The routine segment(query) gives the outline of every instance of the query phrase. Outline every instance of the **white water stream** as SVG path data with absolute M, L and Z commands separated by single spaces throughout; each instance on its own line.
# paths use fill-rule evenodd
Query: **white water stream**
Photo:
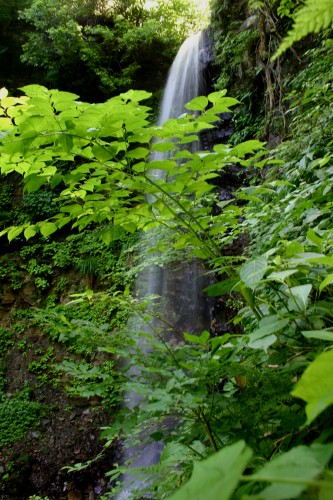
M 158 295 L 159 316 L 167 318 L 168 323 L 173 325 L 174 331 L 198 333 L 207 326 L 207 307 L 205 301 L 201 295 L 202 285 L 202 271 L 198 262 L 177 262 L 177 264 L 169 265 L 163 268 L 153 265 L 141 272 L 136 285 L 137 294 L 141 298 L 153 295 Z M 203 75 L 204 57 L 203 34 L 199 33 L 188 38 L 180 48 L 170 70 L 161 105 L 158 124 L 162 124 L 170 118 L 176 118 L 186 111 L 184 105 L 191 100 L 204 92 L 204 80 Z M 124 446 L 122 453 L 122 463 L 132 459 L 131 467 L 153 465 L 158 463 L 160 454 L 163 449 L 163 442 L 150 442 L 139 446 Z M 122 478 L 122 492 L 116 496 L 117 500 L 141 498 L 135 496 L 134 490 L 140 490 L 149 483 L 149 479 L 144 483 L 139 479 L 135 479 L 129 470 Z M 124 405 L 131 410 L 140 402 L 140 396 L 130 391 L 125 394 Z M 128 373 L 128 377 L 133 378 L 140 373 L 139 369 L 133 368 Z M 150 346 L 140 345 L 143 357 Z M 151 175 L 156 178 L 163 175 L 156 169 Z M 142 238 L 150 239 L 154 237 L 150 232 Z M 194 144 L 193 148 L 198 149 L 199 145 Z M 146 439 L 143 434 L 142 443 Z M 141 325 L 142 330 L 147 327 Z M 162 158 L 160 152 L 158 158 Z

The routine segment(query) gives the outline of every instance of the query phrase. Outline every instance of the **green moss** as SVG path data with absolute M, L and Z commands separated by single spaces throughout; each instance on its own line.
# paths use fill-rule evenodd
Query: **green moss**
M 43 407 L 40 403 L 32 402 L 14 397 L 16 398 L 5 398 L 0 404 L 0 448 L 22 439 L 31 428 L 37 426 L 45 411 Z

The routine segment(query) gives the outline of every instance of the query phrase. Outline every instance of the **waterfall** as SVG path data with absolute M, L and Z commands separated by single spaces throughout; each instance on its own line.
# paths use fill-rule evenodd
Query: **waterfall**
M 208 326 L 207 306 L 201 292 L 203 285 L 200 274 L 204 274 L 198 261 L 186 261 L 169 264 L 164 267 L 153 265 L 148 267 L 139 275 L 136 285 L 137 295 L 141 298 L 156 295 L 161 297 L 157 304 L 159 316 L 167 318 L 174 331 L 198 333 Z M 169 72 L 160 110 L 158 124 L 162 124 L 170 118 L 176 118 L 185 112 L 185 104 L 204 92 L 204 80 L 203 76 L 204 60 L 204 52 L 203 33 L 199 33 L 189 37 L 180 48 Z M 131 467 L 153 465 L 158 463 L 160 454 L 163 449 L 163 442 L 159 441 L 137 446 L 125 445 L 123 451 L 122 461 L 132 460 Z M 141 489 L 149 484 L 149 480 L 143 483 L 132 476 L 129 470 L 122 478 L 122 492 L 115 497 L 119 500 L 134 498 L 131 493 L 136 489 Z M 140 403 L 140 396 L 130 391 L 125 394 L 125 404 L 127 408 L 131 409 Z M 149 241 L 154 240 L 154 235 L 150 232 L 143 236 L 143 244 L 149 247 Z M 137 368 L 131 368 L 128 373 L 129 378 L 135 378 L 141 371 Z M 143 355 L 148 351 L 150 347 L 141 342 L 140 349 Z M 152 178 L 158 178 L 162 175 L 160 171 L 154 169 L 151 173 Z M 163 158 L 160 152 L 154 158 Z M 147 326 L 139 326 L 147 331 Z M 173 341 L 172 333 L 168 340 Z M 198 149 L 198 145 L 191 146 Z
M 185 104 L 202 93 L 204 89 L 203 73 L 202 69 L 204 61 L 204 54 L 203 33 L 201 32 L 191 36 L 182 44 L 170 69 L 160 109 L 158 123 L 163 124 L 168 118 L 176 118 L 185 112 Z

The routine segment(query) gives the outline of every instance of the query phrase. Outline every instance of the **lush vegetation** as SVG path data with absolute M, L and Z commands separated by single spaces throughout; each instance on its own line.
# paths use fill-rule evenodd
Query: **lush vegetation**
M 10 72 L 3 78 L 6 85 L 12 88 L 11 73 L 17 80 L 17 74 L 22 74 L 24 83 L 37 82 L 56 88 L 78 92 L 83 99 L 101 100 L 132 87 L 143 88 L 158 93 L 163 86 L 166 73 L 181 42 L 191 33 L 200 29 L 207 20 L 203 17 L 199 18 L 195 3 L 188 0 L 159 0 L 154 2 L 119 0 L 114 1 L 100 0 L 78 0 L 71 2 L 64 0 L 6 0 L 0 14 L 0 25 L 5 33 L 0 48 L 0 56 Z M 9 52 L 13 58 L 8 57 Z
M 246 113 L 236 112 L 241 102 L 220 90 L 197 98 L 187 105 L 188 114 L 159 126 L 151 125 L 151 108 L 142 103 L 151 97 L 148 91 L 130 90 L 97 105 L 79 101 L 76 94 L 35 85 L 24 86 L 21 97 L 10 97 L 4 88 L 1 92 L 1 209 L 4 214 L 1 236 L 20 248 L 19 262 L 5 255 L 0 276 L 14 291 L 22 289 L 27 272 L 42 307 L 37 313 L 20 311 L 10 333 L 3 328 L 0 355 L 4 356 L 15 340 L 25 352 L 24 333 L 26 326 L 40 327 L 55 345 L 64 345 L 68 356 L 59 363 L 52 349 L 40 353 L 40 360 L 28 366 L 41 383 L 61 384 L 64 373 L 68 391 L 75 395 L 100 398 L 113 412 L 112 423 L 102 430 L 106 446 L 123 437 L 136 441 L 165 441 L 159 464 L 134 471 L 145 479 L 134 499 L 142 497 L 144 484 L 154 498 L 290 499 L 295 498 L 332 498 L 332 458 L 333 322 L 332 139 L 332 94 L 331 67 L 333 43 L 328 31 L 310 41 L 298 71 L 281 80 L 281 67 L 266 61 L 274 52 L 273 34 L 264 55 L 263 32 L 252 27 L 222 40 L 216 49 L 221 65 L 227 54 L 237 54 L 230 71 L 221 70 L 216 88 L 234 84 L 234 70 L 242 64 L 242 49 L 260 43 L 260 73 L 267 89 L 266 115 L 256 114 L 257 122 L 251 123 L 254 86 L 248 91 L 240 84 L 237 97 L 244 97 Z M 166 342 L 162 334 L 168 319 L 160 316 L 151 306 L 156 296 L 138 300 L 130 291 L 134 276 L 146 265 L 194 258 L 202 259 L 216 281 L 205 292 L 234 312 L 220 332 L 173 332 L 180 338 L 176 346 Z M 238 124 L 230 144 L 217 144 L 212 151 L 189 152 L 185 146 L 197 140 L 201 132 L 212 129 L 220 114 L 232 111 Z M 30 401 L 26 393 L 10 398 L 3 393 L 0 411 L 8 406 L 18 419 L 13 436 L 18 440 L 32 423 L 37 423 L 44 410 Z M 271 2 L 252 2 L 262 20 L 278 13 L 288 32 L 293 15 L 297 23 L 309 10 L 313 2 Z M 246 171 L 247 184 L 221 202 L 216 186 L 233 164 Z M 148 262 L 134 262 L 132 252 L 141 245 L 137 234 L 155 231 L 155 252 Z M 69 290 L 61 272 L 74 268 L 84 277 L 67 306 L 59 304 L 60 295 Z M 242 140 L 252 134 L 258 137 L 279 126 L 285 140 L 273 150 L 267 150 L 259 139 Z M 118 407 L 124 391 L 137 391 L 144 403 L 131 409 Z M 117 480 L 128 464 L 116 465 L 109 473 L 114 495 L 119 488 Z M 152 347 L 144 356 L 132 338 L 141 336 Z M 151 160 L 153 152 L 168 152 L 168 158 Z M 163 171 L 164 179 L 151 178 L 150 169 Z M 239 237 L 246 235 L 247 245 L 237 253 Z M 21 200 L 18 207 L 8 206 L 14 195 Z M 125 373 L 134 365 L 140 369 L 132 377 Z M 73 470 L 85 469 L 90 463 L 80 463 Z M 249 66 L 247 78 L 257 71 Z M 269 87 L 273 76 L 278 87 Z M 328 27 L 326 19 L 319 27 Z

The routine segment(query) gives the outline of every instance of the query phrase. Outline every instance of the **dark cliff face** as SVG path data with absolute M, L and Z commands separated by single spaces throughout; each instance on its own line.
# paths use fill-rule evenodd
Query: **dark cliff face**
M 211 87 L 215 90 L 227 89 L 229 95 L 238 99 L 241 103 L 234 112 L 232 122 L 235 136 L 232 141 L 237 142 L 250 138 L 256 138 L 266 141 L 274 147 L 288 131 L 288 118 L 285 114 L 286 106 L 284 98 L 288 91 L 287 81 L 301 66 L 301 56 L 307 48 L 306 41 L 297 49 L 298 53 L 293 50 L 286 55 L 274 61 L 271 59 L 274 53 L 291 26 L 291 20 L 285 17 L 281 18 L 277 13 L 278 2 L 272 6 L 269 2 L 259 9 L 250 9 L 247 1 L 216 0 L 212 6 L 211 26 L 208 31 L 210 43 L 210 63 L 207 72 Z

